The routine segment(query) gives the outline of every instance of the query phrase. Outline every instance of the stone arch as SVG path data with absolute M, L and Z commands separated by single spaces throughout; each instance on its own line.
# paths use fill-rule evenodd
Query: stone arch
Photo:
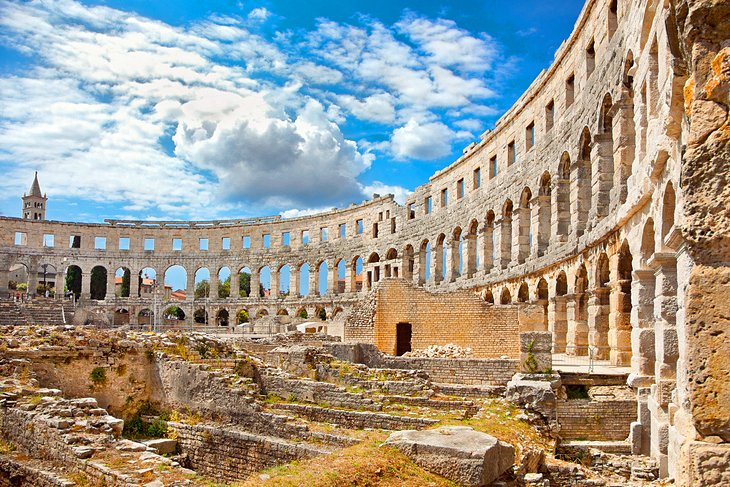
M 347 266 L 344 258 L 337 259 L 334 267 L 334 271 L 336 274 L 336 281 L 334 290 L 335 294 L 340 294 L 346 292 L 347 274 Z
M 586 293 L 589 285 L 588 274 L 584 263 L 575 270 L 572 299 L 566 303 L 567 310 L 568 326 L 566 352 L 570 355 L 588 355 L 588 350 L 587 297 Z
M 635 155 L 636 135 L 634 116 L 635 97 L 634 86 L 634 76 L 636 69 L 633 52 L 629 49 L 624 62 L 624 67 L 622 76 L 620 108 L 618 112 L 617 128 L 619 137 L 622 142 L 614 160 L 614 169 L 615 185 L 618 189 L 620 203 L 625 203 L 628 195 L 627 180 L 631 175 Z
M 608 4 L 607 13 L 607 30 L 609 41 L 613 36 L 617 30 L 618 22 L 618 0 L 609 0 Z
M 127 267 L 122 265 L 115 270 L 114 291 L 115 297 L 120 298 L 126 298 L 130 297 L 131 291 L 131 270 Z
M 128 308 L 119 307 L 115 309 L 113 322 L 114 326 L 125 326 L 130 324 L 130 314 Z
M 236 319 L 235 321 L 237 325 L 240 325 L 244 323 L 248 323 L 250 318 L 249 317 L 248 309 L 244 307 L 245 308 L 241 308 L 236 311 Z
M 193 314 L 193 323 L 200 325 L 209 325 L 209 313 L 205 307 L 197 307 Z
M 276 314 L 278 316 L 289 316 L 288 310 L 284 308 L 282 308 L 278 310 Z
M 304 319 L 308 319 L 309 318 L 309 314 L 306 308 L 307 307 L 301 306 L 296 312 L 296 317 Z
M 156 271 L 154 268 L 147 266 L 140 270 L 138 274 L 138 291 L 137 293 L 138 297 L 151 297 L 153 292 L 156 287 L 157 282 L 156 277 Z
M 258 279 L 258 297 L 271 297 L 271 289 L 272 275 L 270 267 L 267 265 L 263 265 L 258 269 L 257 273 Z
M 251 296 L 251 290 L 252 274 L 251 269 L 247 266 L 239 268 L 238 275 L 239 286 L 238 291 L 239 297 L 247 297 Z
M 532 244 L 532 231 L 531 227 L 532 215 L 532 192 L 529 187 L 524 187 L 520 196 L 518 212 L 518 233 L 516 250 L 517 252 L 516 261 L 523 264 L 529 256 Z
M 494 304 L 494 297 L 492 292 L 491 289 L 489 289 L 485 291 L 484 300 L 489 303 L 492 304 Z
M 65 288 L 78 299 L 82 293 L 83 275 L 82 269 L 78 265 L 72 264 L 67 267 L 65 271 Z M 30 268 L 24 264 L 27 270 Z
M 297 271 L 299 278 L 299 284 L 298 294 L 301 296 L 306 296 L 311 295 L 313 291 L 310 287 L 310 272 L 311 272 L 309 263 L 303 262 L 299 267 Z
M 541 277 L 537 283 L 536 292 L 536 297 L 539 301 L 543 301 L 547 302 L 549 297 L 549 293 L 548 284 L 545 278 Z
M 210 297 L 210 277 L 211 279 L 210 270 L 206 267 L 200 267 L 195 271 L 194 278 L 194 299 L 205 299 Z
M 269 314 L 269 312 L 267 308 L 262 308 L 258 310 L 256 314 L 256 318 L 260 318 L 264 316 L 268 316 Z
M 565 296 L 568 292 L 568 286 L 567 275 L 565 271 L 560 271 L 556 279 L 555 292 L 556 296 Z
M 609 259 L 605 253 L 601 253 L 596 262 L 594 278 L 595 286 L 591 295 L 588 301 L 588 323 L 589 333 L 588 342 L 593 348 L 593 356 L 597 359 L 605 359 L 609 358 L 609 345 L 608 336 L 610 317 L 610 302 L 609 298 L 610 292 L 609 286 L 610 276 Z
M 286 297 L 292 295 L 292 268 L 290 264 L 286 263 L 279 266 L 277 270 L 277 274 L 279 277 L 279 295 Z
M 227 266 L 223 266 L 218 269 L 217 273 L 216 284 L 217 289 L 214 294 L 219 298 L 226 298 L 230 297 L 231 293 L 232 274 L 230 268 Z
M 90 275 L 90 298 L 93 300 L 105 300 L 107 293 L 107 284 L 108 280 L 107 269 L 103 266 L 97 265 L 92 268 Z
M 216 325 L 218 326 L 222 326 L 227 327 L 230 323 L 229 318 L 230 320 L 229 312 L 227 309 L 223 308 L 217 312 L 216 317 Z
M 163 277 L 163 282 L 165 286 L 170 286 L 170 288 L 173 292 L 178 291 L 182 291 L 187 297 L 187 290 L 185 287 L 181 289 L 175 289 L 173 283 L 179 279 L 187 285 L 187 271 L 184 266 L 177 264 L 172 264 L 167 267 L 164 272 Z
M 138 312 L 137 317 L 137 321 L 140 326 L 151 325 L 154 323 L 154 311 L 149 308 L 143 308 Z
M 413 281 L 413 276 L 415 269 L 415 253 L 413 245 L 409 243 L 405 247 L 403 251 L 403 261 L 402 268 L 403 266 L 402 274 L 405 279 L 409 281 Z
M 340 306 L 336 306 L 332 311 L 330 319 L 334 320 L 340 313 L 344 311 L 342 307 Z
M 399 269 L 397 265 L 398 253 L 395 248 L 392 247 L 387 250 L 385 255 L 384 274 L 385 277 L 399 277 Z
M 358 255 L 352 259 L 351 266 L 351 277 L 352 275 L 351 289 L 352 291 L 359 292 L 364 290 L 363 281 L 363 270 L 364 266 L 362 257 Z
M 315 307 L 315 311 L 314 316 L 322 321 L 324 321 L 327 319 L 327 315 L 325 307 L 322 305 L 318 305 Z
M 317 266 L 317 295 L 324 296 L 330 294 L 329 277 L 329 271 L 330 273 L 329 265 L 326 260 L 322 260 Z
M 180 307 L 176 305 L 171 305 L 166 307 L 163 313 L 163 318 L 167 324 L 168 323 L 173 324 L 178 323 L 181 321 L 184 323 L 186 316 L 184 310 Z
M 500 296 L 500 304 L 505 305 L 510 304 L 512 300 L 511 295 L 511 294 L 509 290 L 506 286 L 502 288 Z
M 526 282 L 522 282 L 519 287 L 518 290 L 517 298 L 518 302 L 525 303 L 529 301 L 529 290 L 528 286 Z
M 662 245 L 665 241 L 667 236 L 674 225 L 675 219 L 676 193 L 675 195 L 674 186 L 670 180 L 666 185 L 662 201 L 661 239 Z

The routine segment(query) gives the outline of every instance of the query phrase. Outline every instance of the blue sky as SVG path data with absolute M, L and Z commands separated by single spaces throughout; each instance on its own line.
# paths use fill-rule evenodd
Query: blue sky
M 554 1 L 349 2 L 321 0 L 297 1 L 257 1 L 211 0 L 77 2 L 70 0 L 0 2 L 0 215 L 19 216 L 19 195 L 29 187 L 34 169 L 39 171 L 41 186 L 49 195 L 48 219 L 97 222 L 107 218 L 160 219 L 213 219 L 278 214 L 293 216 L 359 202 L 375 193 L 394 193 L 400 199 L 438 169 L 450 163 L 503 113 L 551 60 L 560 43 L 568 36 L 584 2 L 576 0 Z

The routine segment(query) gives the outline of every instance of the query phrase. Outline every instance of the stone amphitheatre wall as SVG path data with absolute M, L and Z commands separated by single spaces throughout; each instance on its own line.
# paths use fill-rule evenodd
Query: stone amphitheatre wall
M 677 478 L 683 486 L 729 482 L 707 458 L 730 458 L 730 387 L 727 380 L 727 298 L 730 226 L 727 177 L 730 161 L 728 121 L 729 51 L 728 3 L 716 0 L 588 0 L 571 35 L 556 52 L 554 61 L 490 130 L 465 149 L 463 156 L 414 191 L 401 207 L 389 196 L 315 216 L 292 219 L 267 218 L 248 221 L 164 223 L 110 221 L 101 225 L 0 218 L 0 295 L 6 289 L 10 268 L 19 263 L 33 270 L 50 263 L 62 274 L 73 264 L 83 271 L 82 300 L 90 302 L 90 271 L 98 265 L 107 270 L 107 299 L 93 303 L 108 310 L 128 309 L 131 323 L 153 300 L 138 294 L 136 279 L 132 279 L 131 298 L 112 299 L 114 269 L 124 266 L 135 276 L 148 265 L 161 274 L 171 265 L 181 265 L 187 270 L 187 293 L 192 297 L 195 271 L 203 266 L 212 270 L 211 295 L 216 296 L 218 268 L 233 269 L 232 295 L 237 296 L 237 269 L 251 268 L 252 289 L 257 289 L 262 269 L 270 269 L 273 292 L 267 297 L 212 299 L 207 303 L 211 311 L 249 309 L 251 313 L 326 309 L 328 314 L 349 309 L 383 277 L 403 277 L 433 291 L 473 290 L 489 303 L 535 302 L 546 306 L 555 352 L 586 354 L 590 344 L 601 357 L 632 368 L 630 383 L 640 397 L 639 430 L 651 438 L 647 453 L 659 460 L 662 474 Z M 278 296 L 280 270 L 291 266 L 291 296 Z M 309 281 L 310 296 L 299 297 L 301 275 Z M 326 293 L 318 293 L 319 273 L 327 272 Z M 181 305 L 190 313 L 201 304 L 190 299 Z M 81 237 L 80 248 L 68 248 L 72 234 Z M 119 238 L 129 238 L 129 250 L 119 250 Z M 356 278 L 358 257 L 364 262 L 361 281 Z M 44 247 L 44 235 L 53 235 L 54 247 Z M 96 236 L 105 238 L 106 249 L 96 249 Z M 154 239 L 154 250 L 145 250 L 145 239 Z M 173 239 L 181 239 L 182 250 L 173 250 Z M 201 250 L 200 239 L 207 239 L 208 250 Z M 344 277 L 336 271 L 344 261 Z M 38 279 L 32 271 L 30 289 Z

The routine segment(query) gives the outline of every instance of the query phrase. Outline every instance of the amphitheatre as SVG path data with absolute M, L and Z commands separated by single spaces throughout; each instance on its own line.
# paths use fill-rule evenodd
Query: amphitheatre
M 22 217 L 0 217 L 0 486 L 147 485 L 493 485 L 497 486 L 730 485 L 730 192 L 730 2 L 723 0 L 587 0 L 572 32 L 547 67 L 508 111 L 454 162 L 431 176 L 399 205 L 390 194 L 309 217 L 167 222 L 111 220 L 93 224 L 45 220 L 47 200 L 36 177 L 23 199 Z M 452 428 L 441 437 L 477 434 L 455 426 L 467 426 L 500 439 L 476 468 L 463 447 L 408 446 L 435 428 Z M 185 289 L 166 289 L 163 276 L 174 266 L 185 274 Z M 196 276 L 204 268 L 209 276 L 201 294 Z

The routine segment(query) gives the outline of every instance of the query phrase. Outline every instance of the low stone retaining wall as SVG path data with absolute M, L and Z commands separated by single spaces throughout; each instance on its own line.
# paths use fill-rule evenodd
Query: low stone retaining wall
M 51 472 L 47 472 L 40 468 L 36 468 L 30 465 L 28 461 L 21 462 L 5 455 L 0 455 L 0 487 L 70 487 L 77 485 L 73 482 L 62 478 Z
M 346 411 L 299 404 L 277 404 L 272 407 L 278 409 L 293 412 L 310 420 L 319 422 L 332 423 L 355 429 L 375 428 L 388 430 L 421 429 L 438 423 L 440 421 L 428 419 L 406 417 L 380 413 L 374 413 L 358 411 Z
M 557 401 L 557 419 L 561 427 L 559 435 L 563 439 L 578 439 L 612 441 L 621 441 L 627 439 L 631 423 L 637 420 L 637 406 L 635 400 L 623 399 L 604 400 L 578 399 Z
M 187 455 L 190 462 L 190 467 L 200 474 L 225 482 L 242 480 L 267 468 L 300 459 L 326 454 L 326 451 L 299 444 L 290 444 L 274 438 L 238 431 L 203 425 L 188 425 L 170 422 L 167 426 L 177 432 L 178 445 L 182 453 Z
M 262 384 L 266 393 L 274 393 L 283 398 L 287 398 L 291 395 L 295 396 L 297 400 L 315 403 L 325 403 L 330 406 L 357 409 L 378 410 L 383 409 L 381 405 L 359 393 L 349 393 L 338 386 L 330 383 L 286 378 L 270 371 L 261 371 L 261 378 Z

